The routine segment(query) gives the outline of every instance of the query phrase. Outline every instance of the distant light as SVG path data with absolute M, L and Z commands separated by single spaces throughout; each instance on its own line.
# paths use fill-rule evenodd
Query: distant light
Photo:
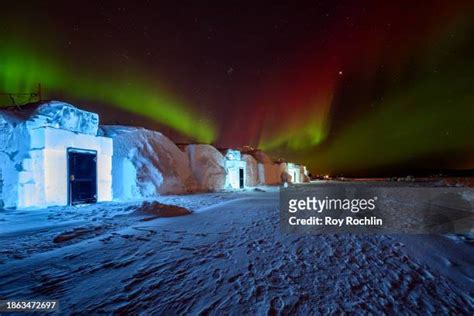
M 339 71 L 339 75 L 342 75 L 344 73 L 341 71 Z

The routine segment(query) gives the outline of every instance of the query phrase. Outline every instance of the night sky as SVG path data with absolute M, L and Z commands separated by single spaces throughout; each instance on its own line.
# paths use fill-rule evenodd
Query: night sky
M 42 1 L 35 4 L 3 4 L 0 13 L 0 92 L 32 92 L 41 81 L 44 97 L 64 100 L 101 114 L 101 123 L 143 126 L 159 130 L 177 142 L 188 141 L 210 143 L 226 147 L 250 145 L 264 149 L 277 157 L 283 157 L 306 164 L 313 173 L 343 173 L 347 175 L 376 175 L 415 172 L 426 169 L 474 169 L 474 1 L 320 1 L 276 4 L 269 2 L 206 2 L 110 1 L 106 4 L 95 1 L 76 3 Z M 26 102 L 28 98 L 17 98 L 17 103 Z M 2 104 L 9 104 L 9 100 L 3 97 Z

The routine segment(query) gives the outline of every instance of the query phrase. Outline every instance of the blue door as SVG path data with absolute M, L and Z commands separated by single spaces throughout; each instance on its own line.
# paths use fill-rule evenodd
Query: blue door
M 70 150 L 68 152 L 68 163 L 69 185 L 69 204 L 73 205 L 78 204 L 97 203 L 97 154 L 94 152 L 85 152 Z

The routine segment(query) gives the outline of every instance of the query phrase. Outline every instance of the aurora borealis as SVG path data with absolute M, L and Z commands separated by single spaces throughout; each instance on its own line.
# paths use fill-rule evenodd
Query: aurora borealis
M 313 173 L 356 173 L 425 168 L 474 168 L 474 21 L 474 4 L 470 1 L 428 1 L 420 4 L 409 1 L 325 1 L 309 4 L 250 4 L 232 3 L 216 5 L 134 3 L 121 0 L 112 4 L 86 3 L 74 8 L 60 2 L 47 2 L 35 5 L 18 4 L 10 6 L 0 14 L 0 92 L 31 92 L 40 81 L 47 97 L 59 97 L 78 105 L 94 106 L 104 123 L 108 123 L 108 108 L 116 109 L 121 124 L 131 124 L 129 114 L 143 117 L 145 126 L 152 128 L 168 127 L 177 133 L 169 136 L 176 141 L 212 142 L 220 146 L 235 147 L 248 144 L 259 147 L 273 154 L 307 164 Z
M 210 122 L 203 116 L 199 116 L 176 99 L 169 96 L 164 92 L 159 90 L 159 85 L 152 85 L 146 78 L 142 78 L 131 71 L 124 74 L 111 72 L 106 76 L 83 71 L 74 67 L 70 69 L 45 53 L 28 53 L 29 49 L 20 45 L 9 47 L 5 45 L 0 52 L 2 75 L 2 91 L 35 91 L 35 86 L 39 83 L 54 90 L 63 91 L 70 97 L 81 98 L 90 102 L 106 102 L 131 112 L 145 116 L 169 126 L 186 135 L 191 136 L 200 141 L 209 142 L 215 138 L 215 132 Z
M 268 102 L 279 107 L 278 112 L 283 112 L 287 104 L 297 104 L 286 120 L 278 123 L 287 125 L 275 136 L 274 131 L 265 130 L 259 146 L 301 159 L 321 172 L 367 174 L 391 166 L 399 166 L 396 170 L 426 168 L 474 168 L 474 141 L 472 137 L 474 116 L 474 82 L 473 39 L 474 30 L 472 4 L 435 2 L 430 7 L 413 5 L 409 14 L 396 5 L 381 5 L 358 16 L 352 14 L 350 23 L 359 25 L 361 29 L 344 34 L 339 23 L 326 37 L 324 50 L 319 51 L 310 45 L 307 51 L 315 52 L 316 56 L 299 55 L 289 73 L 283 74 L 280 86 L 271 87 L 266 91 L 283 91 L 279 93 L 271 93 L 256 102 Z M 308 146 L 313 141 L 315 146 Z

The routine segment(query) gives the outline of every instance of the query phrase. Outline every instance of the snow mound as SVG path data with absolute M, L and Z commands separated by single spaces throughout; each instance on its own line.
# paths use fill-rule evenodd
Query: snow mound
M 254 156 L 257 161 L 261 163 L 268 164 L 273 164 L 273 160 L 264 152 L 260 150 L 258 150 L 254 152 Z
M 242 154 L 242 158 L 246 163 L 246 169 L 245 186 L 250 186 L 252 187 L 258 185 L 258 176 L 257 161 L 251 155 L 247 154 Z
M 259 183 L 262 184 L 275 185 L 281 183 L 281 172 L 280 167 L 278 164 L 272 163 L 260 163 L 259 161 L 258 166 L 258 173 Z
M 311 180 L 309 176 L 305 174 L 303 176 L 303 182 L 306 183 L 310 183 Z
M 244 150 L 244 153 L 252 156 L 256 160 L 257 164 L 257 171 L 258 183 L 261 184 L 275 185 L 281 183 L 281 167 L 279 163 L 275 163 L 271 157 L 263 151 L 255 149 L 250 150 Z
M 97 234 L 101 231 L 101 227 L 94 227 L 90 228 L 80 227 L 69 231 L 63 232 L 58 235 L 53 239 L 53 243 L 61 243 L 65 242 L 82 237 L 93 234 Z
M 179 194 L 196 191 L 196 184 L 191 171 L 188 156 L 184 153 L 170 140 L 161 133 L 136 127 L 114 126 L 101 126 L 105 135 L 114 139 L 113 166 L 113 191 L 115 199 L 130 199 L 155 196 L 161 194 Z
M 156 201 L 150 202 L 146 201 L 135 211 L 138 213 L 142 213 L 150 215 L 153 215 L 157 217 L 171 217 L 184 216 L 193 213 L 188 209 L 180 206 L 174 205 L 163 204 Z
M 189 158 L 192 172 L 198 184 L 200 190 L 205 191 L 216 191 L 224 189 L 226 182 L 226 177 L 225 158 L 217 149 L 210 145 L 204 144 L 192 144 L 186 146 L 185 150 Z
M 281 180 L 284 184 L 285 182 L 289 183 L 292 183 L 293 181 L 292 177 L 288 172 L 284 171 L 282 171 L 281 174 Z

